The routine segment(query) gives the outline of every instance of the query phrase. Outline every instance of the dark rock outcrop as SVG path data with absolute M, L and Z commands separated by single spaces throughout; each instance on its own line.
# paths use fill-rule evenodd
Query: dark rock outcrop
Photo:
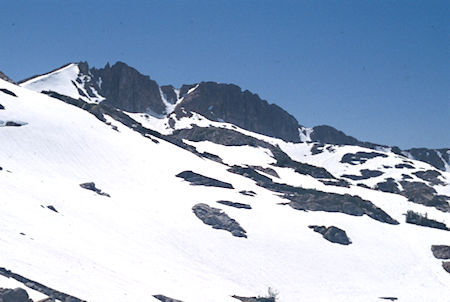
M 90 71 L 94 77 L 93 82 L 98 82 L 101 78 L 101 85 L 97 85 L 95 88 L 102 96 L 106 98 L 104 102 L 116 108 L 131 112 L 153 112 L 157 114 L 164 114 L 166 109 L 161 97 L 158 84 L 147 76 L 143 75 L 133 68 L 121 62 L 117 62 L 112 66 L 107 65 L 101 69 L 92 68 Z
M 361 175 L 349 175 L 345 174 L 340 177 L 347 178 L 353 180 L 363 180 L 375 177 L 381 176 L 383 173 L 383 172 L 376 170 L 375 170 L 364 169 L 360 170 Z
M 28 124 L 28 123 L 20 121 L 6 121 L 6 123 L 4 125 L 7 127 L 20 127 Z
M 450 231 L 450 229 L 444 223 L 431 219 L 428 218 L 427 215 L 422 215 L 413 211 L 409 210 L 406 214 L 406 223 L 408 223 L 426 227 L 439 229 L 447 231 Z
M 196 186 L 200 185 L 205 186 L 210 186 L 223 188 L 230 189 L 234 189 L 234 187 L 229 183 L 218 180 L 213 178 L 207 177 L 197 173 L 190 171 L 184 171 L 176 175 L 176 177 L 182 178 L 187 181 Z
M 184 116 L 183 109 L 187 112 L 193 111 L 198 113 L 213 121 L 223 121 L 232 123 L 244 129 L 273 137 L 281 138 L 286 141 L 300 142 L 297 119 L 275 104 L 270 104 L 266 101 L 259 98 L 259 96 L 248 91 L 249 90 L 242 91 L 240 87 L 232 84 L 221 84 L 213 82 L 202 82 L 196 89 L 184 97 L 183 101 L 176 106 L 175 113 L 179 116 Z
M 276 161 L 276 166 L 283 167 L 288 167 L 293 169 L 298 173 L 305 175 L 309 175 L 315 178 L 322 179 L 335 179 L 335 177 L 325 169 L 304 163 L 297 162 L 293 160 L 277 146 L 272 145 L 268 143 L 246 135 L 231 129 L 212 127 L 202 127 L 194 126 L 190 129 L 183 129 L 175 131 L 170 137 L 173 137 L 179 140 L 185 139 L 196 142 L 207 141 L 227 146 L 241 146 L 245 145 L 255 147 L 262 147 L 270 150 Z M 264 168 L 264 172 L 277 177 L 277 174 Z
M 4 110 L 5 108 L 1 103 L 0 106 L 0 110 Z
M 88 183 L 84 183 L 80 184 L 80 188 L 81 187 L 88 190 L 92 191 L 98 194 L 104 196 L 109 197 L 111 196 L 107 193 L 103 192 L 99 189 L 96 186 L 94 182 L 86 182 Z
M 322 234 L 323 238 L 333 243 L 335 243 L 343 245 L 347 245 L 351 244 L 351 240 L 348 237 L 345 231 L 341 229 L 334 226 L 327 227 L 323 226 L 311 225 L 308 227 L 314 230 L 314 231 L 319 233 Z
M 384 192 L 393 193 L 397 194 L 400 193 L 400 190 L 398 185 L 396 181 L 392 178 L 388 178 L 383 182 L 379 182 L 381 183 L 376 184 L 375 189 Z
M 0 92 L 2 92 L 8 95 L 15 97 L 17 97 L 17 95 L 13 92 L 9 90 L 4 88 L 0 88 Z
M 450 206 L 447 200 L 449 201 L 450 197 L 443 195 L 438 195 L 435 189 L 421 182 L 400 181 L 403 188 L 401 194 L 408 198 L 409 201 L 427 206 L 433 207 L 444 212 L 450 212 Z
M 345 187 L 349 188 L 350 187 L 350 183 L 347 181 L 343 179 L 339 179 L 337 180 L 333 179 L 329 180 L 320 179 L 319 181 L 326 185 L 328 185 L 340 187 Z
M 450 246 L 444 245 L 432 245 L 431 250 L 435 258 L 439 259 L 448 260 L 450 259 Z
M 243 195 L 248 196 L 249 196 L 253 197 L 257 194 L 253 191 L 241 190 L 243 191 L 239 191 L 239 193 Z
M 413 149 L 404 150 L 409 153 L 411 157 L 417 160 L 428 163 L 438 169 L 445 171 L 446 164 L 450 164 L 450 153 L 449 155 L 450 149 L 448 148 L 438 149 L 416 148 L 411 148 Z
M 4 80 L 11 83 L 15 84 L 16 83 L 2 72 L 0 70 L 0 79 Z
M 442 264 L 442 266 L 446 272 L 450 273 L 450 261 L 443 261 Z
M 247 238 L 246 231 L 240 226 L 238 222 L 231 218 L 225 213 L 221 210 L 216 208 L 211 207 L 206 204 L 201 203 L 195 205 L 192 209 L 195 215 L 204 223 L 211 226 L 216 229 L 222 229 L 230 232 L 233 236 L 238 237 L 242 237 Z
M 153 295 L 153 297 L 154 297 L 160 301 L 163 302 L 183 302 L 183 301 L 175 299 L 162 295 Z
M 310 136 L 312 141 L 321 143 L 322 144 L 350 145 L 361 145 L 362 143 L 353 137 L 345 134 L 345 133 L 327 125 L 313 126 L 313 130 Z
M 70 302 L 87 302 L 80 299 L 49 287 L 18 274 L 12 272 L 0 266 L 0 274 L 8 278 L 11 278 L 22 283 L 27 287 L 46 295 L 52 299 L 51 301 L 57 300 L 61 301 Z M 24 298 L 23 292 L 19 295 Z M 29 302 L 28 299 L 24 301 Z M 3 302 L 7 302 L 4 299 Z M 17 302 L 12 300 L 12 301 Z
M 316 155 L 322 153 L 323 153 L 323 151 L 324 145 L 319 143 L 320 144 L 315 143 L 311 148 L 311 153 L 312 155 Z
M 450 166 L 450 149 L 448 148 L 437 149 L 419 148 L 412 148 L 404 151 L 397 147 L 390 147 L 383 145 L 367 142 L 363 142 L 351 136 L 345 134 L 345 133 L 330 126 L 324 125 L 312 127 L 313 130 L 310 136 L 312 142 L 318 142 L 322 144 L 352 145 L 364 147 L 371 149 L 377 150 L 385 148 L 389 148 L 394 153 L 402 156 L 407 155 L 412 158 L 429 164 L 440 170 L 445 171 L 446 164 Z M 313 147 L 315 154 L 322 152 L 321 149 Z M 404 168 L 408 168 L 408 166 L 404 164 Z
M 6 289 L 0 288 L 0 301 L 3 302 L 34 302 L 30 299 L 29 298 L 28 294 L 25 289 L 20 288 L 10 289 Z
M 59 213 L 54 206 L 50 205 L 46 207 L 48 208 L 48 209 L 56 213 Z
M 443 175 L 441 173 L 435 170 L 427 170 L 425 171 L 419 171 L 412 173 L 415 175 L 419 178 L 423 180 L 427 181 L 433 185 L 444 185 L 445 183 L 441 181 L 438 177 Z
M 169 103 L 174 104 L 177 102 L 177 95 L 173 86 L 171 85 L 166 85 L 160 87 L 163 94 L 165 98 Z
M 405 169 L 403 168 L 409 169 L 413 169 L 414 167 L 412 165 L 404 163 L 399 164 L 395 165 L 395 168 L 400 169 Z
M 217 203 L 233 207 L 243 209 L 251 209 L 251 207 L 250 205 L 241 203 L 228 201 L 224 200 L 218 200 Z
M 399 223 L 381 209 L 377 207 L 370 202 L 359 197 L 347 194 L 328 193 L 311 189 L 307 189 L 274 182 L 269 178 L 248 167 L 233 166 L 227 171 L 244 176 L 253 180 L 260 186 L 277 193 L 281 193 L 283 198 L 290 200 L 289 205 L 296 210 L 313 211 L 338 212 L 354 216 L 358 216 L 367 215 L 373 219 L 382 222 L 390 224 L 397 224 Z
M 234 295 L 231 297 L 241 301 L 242 302 L 274 302 L 276 301 L 275 297 L 243 297 L 235 295 Z
M 186 150 L 191 152 L 196 155 L 205 158 L 206 158 L 221 162 L 220 158 L 212 154 L 206 153 L 201 153 L 196 150 L 196 148 L 183 142 L 182 139 L 172 136 L 163 135 L 157 131 L 146 128 L 126 114 L 120 110 L 112 107 L 104 102 L 97 104 L 92 104 L 53 92 L 43 92 L 43 93 L 84 110 L 92 114 L 99 120 L 108 125 L 112 125 L 106 120 L 105 115 L 107 115 L 154 142 L 155 143 L 159 143 L 156 138 L 164 140 Z M 111 126 L 112 129 L 117 131 L 117 127 Z
M 388 155 L 382 153 L 376 152 L 357 152 L 355 153 L 348 153 L 343 156 L 340 162 L 343 163 L 348 163 L 353 165 L 366 163 L 365 162 L 368 160 L 377 157 L 382 157 L 387 159 Z
M 180 93 L 179 97 L 182 98 L 184 98 L 189 91 L 190 90 L 193 88 L 194 88 L 198 85 L 196 84 L 183 84 L 181 88 L 180 89 Z
M 399 299 L 396 297 L 380 297 L 378 298 L 384 300 L 395 301 Z

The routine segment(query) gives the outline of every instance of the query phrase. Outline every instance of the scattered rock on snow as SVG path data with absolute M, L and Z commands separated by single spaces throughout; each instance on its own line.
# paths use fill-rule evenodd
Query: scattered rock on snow
M 341 229 L 334 226 L 327 227 L 323 226 L 311 225 L 308 227 L 314 230 L 314 231 L 319 233 L 322 234 L 323 238 L 333 243 L 337 243 L 343 245 L 347 245 L 351 244 L 351 240 L 348 237 L 345 231 Z
M 46 207 L 52 211 L 57 212 L 55 213 L 59 213 L 54 206 L 50 205 Z
M 162 302 L 183 302 L 183 301 L 175 299 L 162 295 L 153 295 L 153 297 L 154 297 Z
M 379 297 L 379 299 L 387 300 L 394 301 L 398 300 L 398 298 L 396 297 Z
M 395 165 L 395 168 L 399 169 L 403 169 L 405 168 L 410 169 L 414 169 L 414 167 L 412 165 L 404 163 L 399 164 Z
M 422 179 L 426 181 L 427 181 L 433 185 L 445 185 L 445 183 L 441 181 L 438 177 L 443 175 L 441 173 L 435 170 L 427 170 L 425 171 L 418 171 L 413 173 L 413 174 Z
M 206 204 L 201 203 L 195 205 L 192 209 L 195 215 L 206 224 L 211 226 L 216 229 L 221 229 L 229 231 L 233 236 L 238 237 L 242 237 L 247 238 L 246 231 L 233 219 L 219 209 L 210 207 Z
M 239 300 L 242 302 L 274 302 L 276 301 L 274 297 L 243 297 L 235 295 L 233 295 L 232 298 Z
M 375 190 L 383 191 L 381 192 L 396 193 L 396 194 L 400 193 L 400 189 L 399 189 L 398 185 L 393 178 L 388 178 L 383 182 L 381 182 L 377 184 L 376 183 Z
M 363 180 L 375 177 L 381 176 L 383 173 L 383 172 L 376 170 L 363 169 L 360 171 L 361 175 L 350 175 L 346 174 L 342 175 L 343 178 L 347 178 L 353 180 Z
M 311 189 L 306 189 L 299 187 L 295 187 L 280 183 L 273 182 L 270 178 L 260 174 L 253 169 L 248 167 L 233 166 L 227 171 L 242 175 L 255 181 L 257 185 L 265 188 L 274 192 L 281 193 L 283 198 L 290 200 L 289 205 L 296 210 L 313 211 L 339 212 L 355 216 L 361 216 L 365 214 L 378 221 L 390 224 L 400 224 L 381 209 L 377 207 L 369 201 L 353 195 L 345 194 L 330 193 Z
M 420 214 L 410 210 L 408 210 L 406 216 L 406 223 L 414 224 L 417 225 L 422 226 L 439 229 L 443 230 L 450 231 L 450 229 L 444 223 L 431 219 L 427 218 L 427 215 L 424 216 Z
M 444 261 L 443 263 L 442 261 L 442 266 L 446 272 L 450 273 L 450 261 Z
M 431 249 L 433 254 L 435 258 L 439 259 L 448 260 L 450 259 L 450 246 L 444 245 L 432 245 Z
M 225 188 L 230 189 L 234 189 L 234 187 L 229 183 L 218 180 L 213 178 L 207 177 L 197 173 L 190 171 L 184 171 L 180 173 L 175 176 L 181 178 L 191 183 L 191 185 L 196 185 L 211 186 Z
M 27 122 L 17 121 L 4 121 L 0 120 L 0 127 L 18 127 L 23 126 L 28 124 Z
M 85 189 L 93 191 L 100 195 L 109 197 L 111 196 L 107 193 L 101 191 L 100 189 L 96 188 L 95 183 L 93 182 L 89 182 L 85 183 L 79 184 L 81 185 L 79 186 Z
M 16 97 L 18 96 L 13 92 L 9 90 L 4 88 L 0 88 L 0 92 L 2 92 L 11 96 Z
M 37 291 L 46 295 L 52 299 L 51 301 L 57 300 L 67 302 L 87 302 L 75 297 L 56 290 L 46 286 L 42 284 L 29 279 L 21 275 L 12 272 L 0 266 L 0 274 L 8 278 L 11 278 L 22 283 L 27 287 Z M 4 299 L 3 302 L 7 302 Z M 25 300 L 29 302 L 31 301 Z
M 243 191 L 239 191 L 240 194 L 253 197 L 257 194 L 253 191 L 241 190 Z
M 250 205 L 241 203 L 228 201 L 224 200 L 220 200 L 216 202 L 218 203 L 229 206 L 237 208 L 247 209 L 251 209 L 251 207 Z
M 0 288 L 0 301 L 5 302 L 32 302 L 31 298 L 30 300 L 28 294 L 25 290 L 21 288 L 9 289 Z
M 368 160 L 377 157 L 382 157 L 387 159 L 388 155 L 382 153 L 376 152 L 357 152 L 355 153 L 348 153 L 343 156 L 340 162 L 343 163 L 348 163 L 353 165 L 366 163 L 365 162 Z

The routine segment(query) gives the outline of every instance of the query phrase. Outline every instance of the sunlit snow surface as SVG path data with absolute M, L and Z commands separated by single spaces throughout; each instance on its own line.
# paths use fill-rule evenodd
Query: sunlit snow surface
M 341 188 L 323 185 L 313 178 L 295 173 L 289 169 L 275 168 L 283 182 L 335 192 L 356 194 L 371 201 L 402 223 L 396 226 L 381 223 L 367 217 L 354 217 L 338 213 L 304 212 L 277 204 L 285 201 L 246 178 L 226 172 L 226 166 L 194 155 L 160 139 L 158 144 L 116 122 L 118 132 L 85 111 L 40 94 L 21 88 L 0 80 L 0 86 L 16 93 L 18 98 L 0 93 L 0 102 L 6 109 L 0 111 L 0 120 L 19 120 L 29 123 L 22 127 L 0 127 L 0 189 L 1 195 L 0 230 L 0 265 L 48 286 L 88 301 L 157 301 L 152 295 L 161 294 L 188 302 L 235 301 L 230 295 L 250 296 L 265 295 L 269 286 L 277 290 L 281 301 L 382 301 L 378 297 L 393 296 L 402 301 L 447 301 L 450 294 L 450 275 L 441 268 L 441 261 L 434 258 L 430 250 L 431 244 L 450 244 L 450 232 L 426 228 L 403 223 L 405 210 L 413 209 L 450 224 L 449 215 L 430 208 L 408 203 L 404 197 L 357 187 Z M 214 229 L 202 223 L 192 212 L 192 205 L 204 203 L 223 210 L 247 231 L 248 239 L 234 237 L 228 232 Z M 311 224 L 336 226 L 345 230 L 354 244 L 347 246 L 333 245 L 307 227 Z M 192 185 L 174 176 L 186 169 L 233 184 L 234 190 Z M 196 144 L 206 150 L 212 148 L 227 162 L 240 163 L 240 152 L 225 154 L 223 150 L 210 144 Z M 252 210 L 242 210 L 218 204 L 217 199 L 251 204 Z M 101 190 L 110 194 L 109 198 L 81 188 L 78 184 L 93 181 Z M 280 148 L 301 160 L 304 144 L 290 147 L 280 143 Z M 254 160 L 265 166 L 271 161 L 271 154 L 260 148 Z M 252 190 L 258 194 L 254 197 L 238 194 L 242 190 Z M 47 205 L 53 205 L 59 213 L 48 210 Z
M 91 89 L 93 96 L 89 96 L 89 94 L 84 86 L 85 82 L 90 80 L 90 75 L 80 75 L 80 70 L 77 64 L 71 63 L 47 74 L 32 78 L 20 84 L 23 87 L 37 92 L 48 91 L 54 91 L 60 94 L 68 96 L 75 99 L 81 99 L 86 102 L 91 103 L 98 103 L 106 99 L 98 93 L 92 86 Z

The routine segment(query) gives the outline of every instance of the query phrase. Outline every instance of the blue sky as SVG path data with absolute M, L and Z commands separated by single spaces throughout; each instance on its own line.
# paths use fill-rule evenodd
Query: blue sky
M 69 62 L 88 61 L 91 66 L 102 67 L 108 62 L 123 61 L 162 84 L 180 85 L 202 81 L 234 83 L 257 94 L 271 103 L 276 103 L 295 116 L 300 123 L 307 126 L 329 124 L 361 140 L 403 147 L 450 147 L 450 1 L 417 0 L 405 1 L 367 1 L 363 0 L 315 1 L 212 1 L 29 1 L 2 1 L 0 13 L 0 69 L 15 80 L 45 72 Z

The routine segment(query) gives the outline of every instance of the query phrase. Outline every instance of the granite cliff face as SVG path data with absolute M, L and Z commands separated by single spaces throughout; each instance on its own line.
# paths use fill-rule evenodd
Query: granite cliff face
M 161 98 L 158 84 L 148 76 L 144 76 L 135 69 L 121 62 L 118 62 L 111 66 L 108 63 L 103 69 L 97 69 L 93 68 L 90 70 L 98 87 L 99 93 L 107 99 L 104 102 L 114 107 L 130 112 L 145 112 L 154 113 L 161 115 L 165 113 L 165 106 Z
M 177 105 L 175 111 L 177 115 L 182 114 L 183 108 L 185 112 L 194 111 L 213 121 L 225 121 L 236 125 L 244 129 L 274 137 L 280 138 L 286 141 L 299 142 L 298 122 L 294 117 L 278 106 L 261 99 L 258 95 L 250 92 L 248 90 L 242 91 L 240 87 L 232 84 L 220 84 L 213 82 L 201 82 L 196 89 L 184 97 L 183 101 Z

